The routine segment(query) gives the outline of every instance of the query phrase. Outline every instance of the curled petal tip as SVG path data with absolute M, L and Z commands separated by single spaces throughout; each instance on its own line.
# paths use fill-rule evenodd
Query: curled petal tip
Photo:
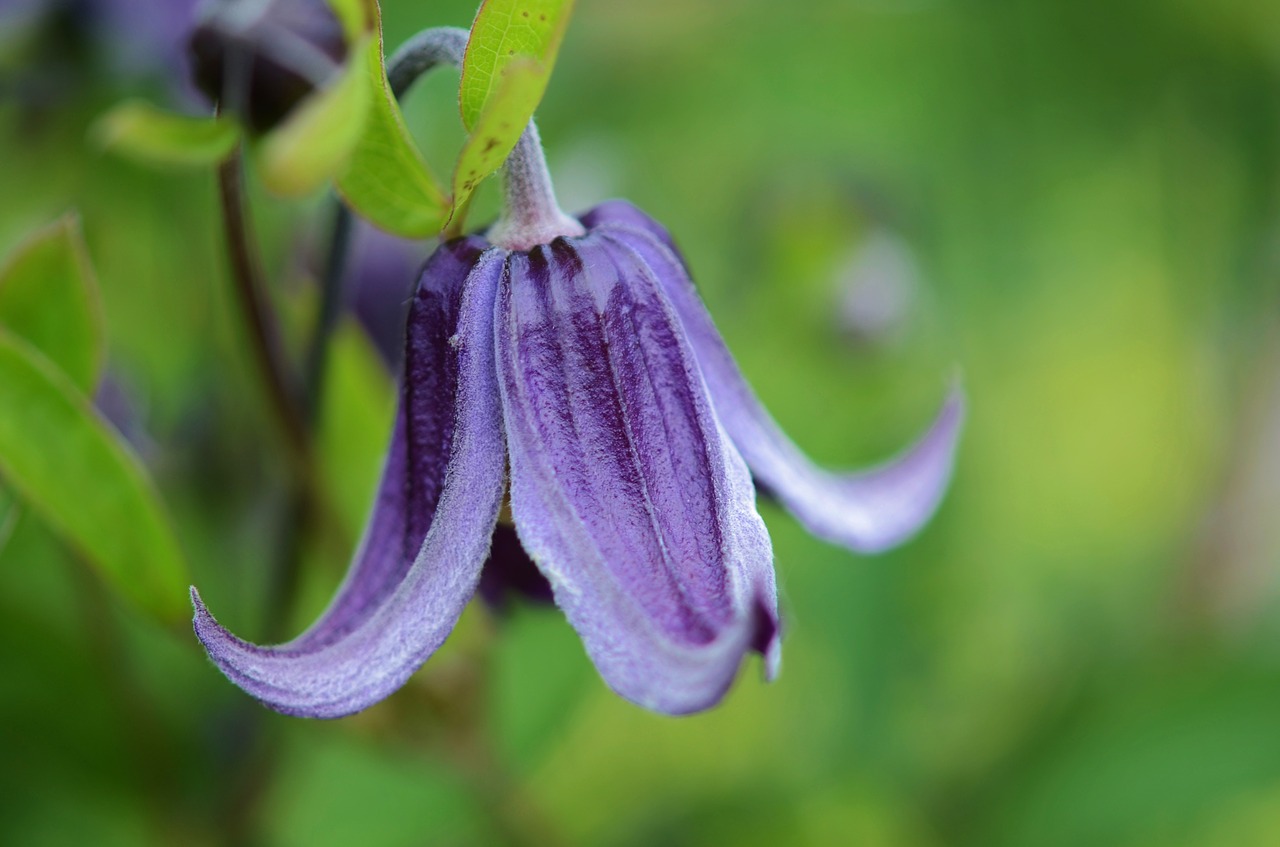
M 406 385 L 379 495 L 362 548 L 330 608 L 310 630 L 287 644 L 263 647 L 241 640 L 216 622 L 192 587 L 195 632 L 214 664 L 234 683 L 274 711 L 301 717 L 333 719 L 360 711 L 390 695 L 443 643 L 475 589 L 497 519 L 505 486 L 504 447 L 492 347 L 483 343 L 466 343 L 455 353 L 446 351 L 445 337 L 453 324 L 468 340 L 492 337 L 492 306 L 501 260 L 471 256 L 463 264 L 464 286 L 448 268 L 444 279 L 424 279 L 411 320 Z M 450 402 L 451 438 L 444 439 L 438 409 L 443 395 Z M 438 392 L 425 391 L 434 378 Z
M 816 466 L 781 430 L 746 382 L 697 293 L 680 258 L 657 224 L 645 223 L 645 216 L 633 208 L 610 207 L 607 237 L 637 255 L 660 280 L 683 325 L 720 420 L 760 486 L 771 492 L 812 534 L 855 551 L 876 552 L 895 546 L 916 533 L 934 513 L 949 481 L 964 407 L 963 394 L 956 379 L 939 416 L 926 435 L 892 462 L 860 473 L 833 473 Z

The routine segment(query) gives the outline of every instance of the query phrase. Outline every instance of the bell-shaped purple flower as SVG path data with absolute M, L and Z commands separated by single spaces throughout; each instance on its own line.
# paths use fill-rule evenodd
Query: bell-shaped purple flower
M 626 202 L 607 202 L 574 221 L 559 214 L 548 184 L 508 163 L 508 203 L 524 210 L 488 233 L 447 242 L 427 262 L 410 312 L 399 408 L 379 493 L 359 553 L 331 606 L 309 630 L 286 644 L 262 647 L 238 639 L 216 623 L 194 590 L 195 630 L 215 663 L 232 681 L 274 710 L 309 717 L 334 718 L 371 706 L 397 689 L 441 645 L 478 587 L 496 529 L 504 534 L 494 561 L 512 554 L 510 527 L 497 523 L 507 497 L 517 540 L 546 580 L 605 681 L 624 698 L 659 712 L 685 715 L 718 703 L 750 650 L 762 654 L 768 678 L 778 670 L 780 633 L 771 543 L 755 505 L 756 483 L 766 488 L 815 534 L 857 550 L 874 551 L 899 543 L 931 516 L 948 481 L 961 418 L 960 395 L 950 398 L 933 428 L 898 460 L 865 474 L 832 474 L 815 467 L 779 430 L 742 377 L 707 313 L 666 230 Z

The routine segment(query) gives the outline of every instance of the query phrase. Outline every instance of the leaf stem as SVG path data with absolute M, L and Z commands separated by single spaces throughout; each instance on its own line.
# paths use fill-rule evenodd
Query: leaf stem
M 461 69 L 469 36 L 468 30 L 455 27 L 437 27 L 421 31 L 403 44 L 390 58 L 387 63 L 388 81 L 397 100 L 401 100 L 415 82 L 431 70 L 443 63 Z

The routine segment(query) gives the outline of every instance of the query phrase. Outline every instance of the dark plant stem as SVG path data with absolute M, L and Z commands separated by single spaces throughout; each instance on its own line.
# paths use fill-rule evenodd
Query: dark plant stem
M 304 469 L 310 464 L 311 439 L 286 362 L 277 325 L 268 305 L 259 254 L 252 239 L 244 193 L 243 159 L 237 149 L 218 168 L 219 201 L 237 304 L 242 314 L 255 360 L 275 416 L 283 432 L 291 458 Z
M 328 360 L 328 348 L 342 310 L 344 295 L 344 284 L 353 226 L 353 215 L 339 199 L 334 205 L 328 252 L 321 281 L 321 298 L 315 325 L 307 351 L 304 373 L 304 419 L 308 427 L 315 428 L 322 403 Z
M 302 421 L 309 437 L 313 439 L 319 425 L 331 340 L 341 314 L 343 303 L 343 286 L 353 224 L 352 214 L 340 200 L 335 203 L 327 255 L 321 282 L 321 296 L 315 324 L 306 350 L 302 388 Z M 297 479 L 289 495 L 275 557 L 276 565 L 268 590 L 265 631 L 268 640 L 279 641 L 285 638 L 300 580 L 304 538 L 307 527 L 314 525 L 316 494 L 309 479 Z

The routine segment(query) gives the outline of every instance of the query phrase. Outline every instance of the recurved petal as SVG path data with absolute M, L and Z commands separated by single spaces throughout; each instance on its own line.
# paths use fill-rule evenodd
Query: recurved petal
M 400 411 L 379 494 L 359 555 L 328 611 L 307 632 L 287 644 L 263 647 L 240 640 L 216 623 L 193 588 L 196 632 L 214 662 L 236 684 L 274 710 L 301 716 L 331 718 L 353 713 L 381 700 L 401 685 L 444 641 L 475 589 L 497 518 L 505 485 L 504 447 L 492 344 L 492 308 L 504 254 L 496 249 L 477 258 L 477 243 L 458 242 L 441 249 L 454 258 L 434 259 L 425 272 L 411 314 Z
M 747 649 L 765 652 L 768 673 L 777 668 L 777 611 L 770 542 L 756 510 L 749 473 L 712 414 L 706 390 L 676 318 L 653 276 L 631 257 L 588 235 L 511 255 L 500 290 L 495 323 L 499 373 L 510 460 L 512 509 L 521 541 L 550 582 L 556 597 L 606 682 L 623 697 L 659 712 L 679 714 L 702 710 L 716 703 L 730 684 Z
M 949 483 L 964 412 L 963 392 L 955 385 L 930 429 L 898 457 L 878 467 L 855 473 L 832 473 L 819 468 L 790 441 L 756 397 L 730 354 L 665 231 L 632 207 L 620 210 L 612 203 L 595 231 L 632 252 L 658 276 L 692 345 L 719 418 L 760 485 L 771 492 L 812 534 L 858 551 L 873 552 L 897 545 L 918 531 L 934 513 Z

